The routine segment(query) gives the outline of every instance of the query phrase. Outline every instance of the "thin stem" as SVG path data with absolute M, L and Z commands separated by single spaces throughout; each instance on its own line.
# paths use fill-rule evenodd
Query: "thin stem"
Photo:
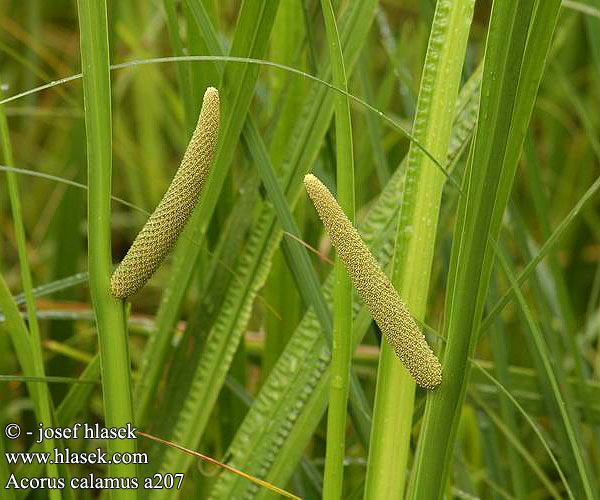
M 246 57 L 224 56 L 214 56 L 172 56 L 135 60 L 110 66 L 111 71 L 138 66 L 179 62 L 209 62 L 220 61 L 234 63 L 256 65 L 279 69 L 305 78 L 326 87 L 351 100 L 370 112 L 375 114 L 393 129 L 398 131 L 418 147 L 436 166 L 455 188 L 462 194 L 460 185 L 452 176 L 451 178 L 442 162 L 436 158 L 397 121 L 365 101 L 335 84 L 330 83 L 311 74 L 289 66 L 261 59 Z M 83 78 L 81 73 L 63 78 L 11 96 L 0 101 L 0 104 L 5 104 L 38 92 Z
M 111 99 L 109 65 L 107 14 L 105 0 L 78 0 L 82 65 L 88 166 L 88 261 L 90 289 L 95 315 L 100 347 L 101 367 L 106 427 L 121 427 L 133 422 L 133 416 L 127 332 L 125 326 L 124 303 L 110 296 L 111 252 L 110 235 L 112 147 L 111 138 Z M 108 440 L 107 446 L 109 454 L 120 453 L 132 453 L 136 451 L 136 440 Z M 111 463 L 109 467 L 108 477 L 136 477 L 136 466 Z M 116 498 L 138 498 L 135 489 L 124 489 L 110 495 Z

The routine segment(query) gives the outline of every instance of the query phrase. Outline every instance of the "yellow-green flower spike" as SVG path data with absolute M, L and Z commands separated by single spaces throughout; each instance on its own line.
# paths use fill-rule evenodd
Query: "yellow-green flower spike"
M 313 175 L 305 175 L 304 182 L 308 194 L 312 200 L 321 219 L 330 236 L 333 245 L 344 264 L 354 286 L 382 331 L 386 339 L 418 385 L 427 389 L 434 389 L 442 382 L 442 372 L 440 363 L 426 341 L 424 336 L 395 289 L 361 238 L 359 234 L 329 191 L 321 181 Z
M 203 102 L 197 126 L 188 145 L 181 164 L 164 196 L 132 244 L 125 257 L 115 270 L 111 278 L 111 292 L 115 297 L 124 299 L 136 293 L 147 282 L 176 242 L 196 204 L 208 175 L 217 141 L 219 128 L 219 97 L 217 89 L 209 86 L 204 95 Z

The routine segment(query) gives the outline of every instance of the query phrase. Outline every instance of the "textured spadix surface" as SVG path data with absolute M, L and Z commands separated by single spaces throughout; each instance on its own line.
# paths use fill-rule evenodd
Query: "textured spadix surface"
M 395 289 L 333 196 L 321 181 L 311 173 L 303 178 L 306 189 L 317 210 L 318 214 L 330 236 L 333 245 L 344 264 L 353 284 L 389 343 L 418 385 L 431 390 L 442 382 L 441 364 L 427 343 L 424 336 Z
M 164 196 L 134 241 L 122 262 L 118 265 L 111 278 L 111 292 L 115 297 L 126 298 L 136 293 L 147 282 L 176 242 L 196 204 L 208 175 L 218 137 L 219 125 L 219 97 L 217 89 L 209 87 L 204 94 L 203 103 L 197 125 L 185 153 L 181 164 Z

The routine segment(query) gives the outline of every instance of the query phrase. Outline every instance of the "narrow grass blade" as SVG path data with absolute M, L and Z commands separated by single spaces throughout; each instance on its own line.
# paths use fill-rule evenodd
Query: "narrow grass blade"
M 208 456 L 181 446 L 171 442 L 161 439 L 157 437 L 140 431 L 138 434 L 142 436 L 174 449 L 218 466 L 228 471 L 271 491 L 287 498 L 301 500 L 300 498 L 284 490 L 264 481 L 249 475 L 226 464 L 218 461 Z
M 74 420 L 80 412 L 84 409 L 90 398 L 97 388 L 100 371 L 99 356 L 95 356 L 90 362 L 79 378 L 81 383 L 72 385 L 61 403 L 55 410 L 57 426 L 66 427 L 72 425 Z M 43 473 L 43 466 L 38 463 L 31 463 L 33 464 L 21 465 L 16 472 L 16 476 L 20 479 L 24 477 L 40 477 Z M 26 451 L 29 453 L 38 453 L 44 450 L 40 444 L 34 444 Z M 29 490 L 18 490 L 16 495 L 20 498 L 25 498 Z
M 589 468 L 581 443 L 581 438 L 579 430 L 574 424 L 573 406 L 567 403 L 559 386 L 559 382 L 552 364 L 550 351 L 542 334 L 533 318 L 532 314 L 518 286 L 515 278 L 502 252 L 497 250 L 496 254 L 506 275 L 509 279 L 510 285 L 515 291 L 519 305 L 523 313 L 528 330 L 534 342 L 539 357 L 542 363 L 544 375 L 550 385 L 554 402 L 563 424 L 567 437 L 571 455 L 575 463 L 575 469 L 582 484 L 581 494 L 589 498 L 596 498 L 596 492 L 591 483 Z
M 571 210 L 554 230 L 550 236 L 544 243 L 535 256 L 525 267 L 516 279 L 520 287 L 532 274 L 543 259 L 551 252 L 568 230 L 584 208 L 600 190 L 600 178 L 598 178 L 586 191 Z M 483 321 L 479 331 L 485 332 L 489 327 L 491 323 L 502 310 L 514 297 L 514 291 L 511 287 L 498 301 L 490 310 L 490 311 Z
M 336 277 L 334 291 L 333 332 L 333 345 L 331 355 L 331 376 L 327 430 L 327 439 L 323 494 L 325 498 L 338 498 L 342 496 L 345 447 L 346 419 L 351 360 L 352 302 L 352 284 L 340 256 L 336 255 L 334 272 Z M 351 222 L 354 220 L 354 170 L 353 143 L 350 111 L 348 98 L 343 95 L 335 95 L 336 169 L 338 201 L 342 209 Z M 321 0 L 331 63 L 333 83 L 347 92 L 346 73 L 342 49 L 333 7 L 330 0 Z
M 523 416 L 543 444 L 546 451 L 550 457 L 561 478 L 570 497 L 572 498 L 573 494 L 568 482 L 562 470 L 549 445 L 540 430 L 530 416 L 514 397 L 509 393 L 507 389 L 484 368 L 478 362 L 473 362 L 474 365 L 478 372 L 482 374 L 487 379 L 491 381 L 509 400 L 518 410 Z
M 390 176 L 390 169 L 383 145 L 383 136 L 380 124 L 373 114 L 370 113 L 365 117 L 368 130 L 369 145 L 372 148 L 375 159 L 375 168 L 381 187 L 385 186 Z M 364 53 L 360 61 L 361 70 L 360 71 L 361 87 L 364 97 L 367 102 L 375 102 L 375 93 L 373 88 L 373 84 L 370 79 L 370 70 L 369 61 Z
M 313 308 L 321 326 L 329 342 L 333 343 L 333 328 L 329 306 L 321 290 L 319 281 L 306 250 L 301 244 L 300 232 L 295 222 L 284 194 L 271 167 L 270 161 L 255 126 L 246 126 L 245 131 L 245 137 L 252 155 L 255 161 L 268 195 L 273 205 L 284 234 L 282 242 L 285 257 L 291 270 L 306 305 Z M 351 370 L 350 379 L 350 412 L 353 422 L 357 429 L 363 445 L 367 446 L 370 432 L 370 411 L 356 374 Z
M 508 349 L 506 335 L 506 330 L 503 326 L 502 322 L 497 319 L 494 323 L 492 331 L 490 332 L 494 363 L 494 368 L 496 376 L 499 382 L 506 386 L 511 387 L 509 384 L 508 357 Z M 522 468 L 522 463 L 512 447 L 507 451 L 508 461 L 508 466 L 512 481 L 512 486 L 515 496 L 521 498 L 526 496 L 526 486 L 525 479 Z M 500 412 L 502 417 L 502 421 L 507 425 L 509 429 L 515 429 L 516 435 L 518 427 L 517 419 L 509 400 L 505 395 L 499 393 Z M 498 293 L 496 286 L 495 281 L 492 281 L 491 287 L 491 297 L 495 297 Z
M 539 390 L 537 370 L 518 366 L 509 366 L 506 386 L 514 392 L 514 396 L 521 406 L 533 417 L 539 418 L 548 414 Z M 585 384 L 584 397 L 579 401 L 577 406 L 580 410 L 585 405 L 589 411 L 585 422 L 596 426 L 600 420 L 598 411 L 600 408 L 597 402 L 600 395 L 600 384 L 589 379 Z M 482 397 L 491 402 L 497 399 L 501 393 L 496 385 L 491 384 L 480 372 L 476 371 L 472 375 L 472 382 Z M 479 365 L 489 372 L 495 372 L 496 364 L 484 361 L 478 361 Z M 578 380 L 570 377 L 566 380 L 572 392 L 575 388 Z
M 188 66 L 184 63 L 177 63 L 177 69 L 178 83 L 182 96 L 182 100 L 184 104 L 184 109 L 186 129 L 188 137 L 191 137 L 195 126 L 195 117 L 193 114 L 193 90 Z M 166 22 L 172 47 L 176 56 L 184 56 L 184 45 L 179 30 L 179 23 L 176 10 L 175 0 L 163 0 L 163 5 L 166 16 Z
M 8 169 L 6 174 L 20 269 L 26 304 L 28 327 L 23 324 L 12 337 L 21 354 L 20 363 L 25 370 L 28 363 L 23 365 L 25 352 L 23 343 L 27 342 L 29 346 L 29 353 L 32 364 L 28 375 L 45 378 L 45 369 L 42 353 L 40 329 L 38 324 L 33 286 L 26 248 L 26 238 L 22 215 L 20 196 L 16 174 Z M 54 415 L 51 397 L 47 385 L 37 383 L 30 392 L 39 421 L 51 427 L 54 423 Z M 2 144 L 2 152 L 5 162 L 12 166 L 14 162 L 7 121 L 3 105 L 0 105 L 0 140 Z M 15 304 L 2 278 L 4 306 L 11 307 Z M 60 477 L 57 465 L 53 464 L 47 464 L 47 472 L 50 477 Z M 46 452 L 52 452 L 56 445 L 54 439 L 44 440 L 44 448 Z M 51 498 L 58 499 L 62 497 L 60 490 L 53 490 L 49 492 Z M 24 337 L 17 340 L 16 335 Z
M 29 332 L 17 306 L 13 299 L 4 277 L 0 275 L 0 304 L 4 318 L 5 326 L 11 338 L 16 355 L 20 365 L 25 374 L 33 376 L 36 372 L 33 359 L 32 348 Z M 34 386 L 28 385 L 29 392 L 34 400 L 34 405 L 38 401 L 37 396 L 38 392 Z
M 514 434 L 512 429 L 485 403 L 476 395 L 472 393 L 471 395 L 477 405 L 481 407 L 490 418 L 496 427 L 498 427 L 511 445 L 531 468 L 553 498 L 557 500 L 562 498 L 560 494 L 550 479 L 544 471 L 538 464 L 536 460 L 528 450 Z M 573 498 L 568 485 L 559 467 L 559 473 L 564 481 L 570 498 Z M 538 434 L 542 440 L 547 450 L 551 450 L 541 434 Z
M 575 313 L 565 277 L 558 260 L 557 252 L 553 251 L 548 255 L 549 266 L 551 271 L 559 302 L 561 320 L 566 331 L 565 335 L 574 360 L 577 375 L 582 383 L 586 377 L 586 368 L 576 341 L 577 331 Z M 535 210 L 542 232 L 542 237 L 546 240 L 550 237 L 552 232 L 549 218 L 550 208 L 550 203 L 544 191 L 540 175 L 539 166 L 534 148 L 533 137 L 530 132 L 525 142 L 524 152 L 526 159 L 527 173 L 531 184 Z
M 298 279 L 303 277 L 293 270 L 296 256 L 302 254 L 304 249 L 292 256 L 296 244 L 284 237 L 281 245 L 273 259 L 272 267 L 265 289 L 265 296 L 272 307 L 279 311 L 285 311 L 286 320 L 282 321 L 274 314 L 268 314 L 265 320 L 266 343 L 261 365 L 261 377 L 265 378 L 283 350 L 299 321 L 304 307 L 303 300 L 306 294 L 302 289 L 311 279 L 310 273 L 305 283 Z M 285 200 L 276 178 L 276 171 L 281 171 L 281 163 L 303 105 L 303 99 L 308 87 L 307 82 L 279 72 L 273 72 L 268 75 L 269 97 L 264 108 L 269 114 L 268 126 L 264 134 L 268 139 L 268 154 L 260 139 L 261 147 L 270 160 L 265 164 L 253 154 L 254 162 L 260 170 L 267 173 L 266 177 L 261 173 L 265 189 L 269 182 L 268 178 L 272 177 L 281 200 Z M 305 59 L 303 50 L 306 39 L 304 24 L 296 21 L 302 18 L 302 2 L 288 2 L 280 5 L 272 33 L 268 56 L 269 60 L 292 66 L 303 67 Z M 277 211 L 278 203 L 269 190 L 268 195 Z M 293 220 L 286 202 L 283 207 Z M 296 214 L 302 215 L 302 207 L 298 207 Z M 289 290 L 283 295 L 280 290 Z M 318 283 L 314 290 L 319 290 Z
M 82 272 L 38 286 L 33 289 L 34 296 L 37 298 L 41 297 L 65 290 L 88 282 L 89 277 L 87 272 Z M 24 294 L 19 294 L 13 297 L 15 302 L 18 305 L 25 303 L 25 298 Z

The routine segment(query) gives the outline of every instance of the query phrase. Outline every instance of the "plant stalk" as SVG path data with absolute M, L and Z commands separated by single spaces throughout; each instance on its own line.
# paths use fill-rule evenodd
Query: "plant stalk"
M 323 494 L 323 498 L 336 500 L 342 497 L 347 406 L 352 352 L 352 285 L 343 263 L 336 254 L 335 267 L 333 341 L 331 359 L 331 376 L 327 425 L 327 439 Z M 349 101 L 346 95 L 336 94 L 334 99 L 336 132 L 336 156 L 337 194 L 338 202 L 350 221 L 354 221 L 354 180 L 353 145 Z M 347 81 L 343 55 L 333 7 L 330 0 L 321 0 L 331 61 L 333 83 L 347 92 Z
M 474 3 L 474 0 L 439 0 L 436 6 L 422 78 L 412 135 L 442 163 L 446 159 Z M 446 178 L 421 149 L 412 144 L 409 151 L 404 193 L 398 223 L 392 274 L 392 282 L 414 317 L 420 322 L 424 321 L 442 191 Z M 403 498 L 411 432 L 415 389 L 415 383 L 387 343 L 382 342 L 377 381 L 374 414 L 365 488 L 365 499 Z
M 78 0 L 86 133 L 88 172 L 88 261 L 90 289 L 99 339 L 101 370 L 106 427 L 123 427 L 133 422 L 133 413 L 127 331 L 125 325 L 125 302 L 112 297 L 110 293 L 110 278 L 112 267 L 110 230 L 112 150 L 111 107 L 107 12 L 106 0 Z M 136 449 L 136 440 L 117 439 L 107 441 L 108 453 L 134 453 Z M 136 465 L 111 463 L 108 468 L 108 477 L 136 478 Z M 111 490 L 111 497 L 120 499 L 137 498 L 137 491 L 133 489 Z

